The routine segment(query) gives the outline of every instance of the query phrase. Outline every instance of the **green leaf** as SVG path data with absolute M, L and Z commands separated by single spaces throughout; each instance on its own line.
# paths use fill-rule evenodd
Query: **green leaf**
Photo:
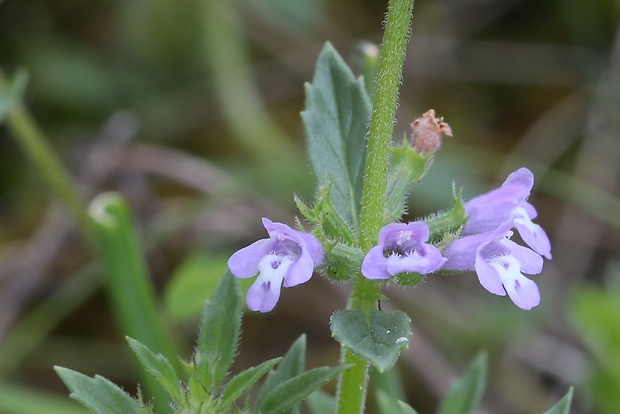
M 26 71 L 22 69 L 17 72 L 9 83 L 5 93 L 0 96 L 0 124 L 1 124 L 12 105 L 20 99 L 25 89 L 28 82 L 28 75 Z
M 404 402 L 400 401 L 397 402 L 398 405 L 401 410 L 402 414 L 418 414 L 416 410 L 414 409 L 408 404 Z
M 74 401 L 68 399 L 64 396 L 43 391 L 39 388 L 32 388 L 3 382 L 0 386 L 0 412 L 4 413 L 19 414 L 37 414 L 41 413 L 50 414 L 85 414 L 89 412 L 86 408 Z
M 202 316 L 197 349 L 195 355 L 197 380 L 205 387 L 211 390 L 221 385 L 232 364 L 237 347 L 240 332 L 242 299 L 238 281 L 227 269 L 215 290 L 211 299 L 206 302 Z
M 310 162 L 320 184 L 332 183 L 331 198 L 335 207 L 342 217 L 357 231 L 365 160 L 367 124 L 369 119 L 371 106 L 362 78 L 356 79 L 346 64 L 330 43 L 326 43 L 318 59 L 312 84 L 306 84 L 306 109 L 302 113 Z
M 336 367 L 323 367 L 314 369 L 303 373 L 280 384 L 271 391 L 264 399 L 260 407 L 260 413 L 278 414 L 292 407 L 301 401 L 313 392 L 323 386 L 349 367 L 347 366 L 340 366 Z
M 299 375 L 304 371 L 306 347 L 306 335 L 301 335 L 291 346 L 276 370 L 270 372 L 257 398 L 255 406 L 258 408 L 269 393 L 271 393 L 277 386 L 290 379 Z
M 170 396 L 175 404 L 180 407 L 183 406 L 184 401 L 182 392 L 179 385 L 180 380 L 170 362 L 163 355 L 154 353 L 140 342 L 129 337 L 125 337 L 129 345 L 147 371 L 156 378 Z
M 77 372 L 61 367 L 55 366 L 54 369 L 71 392 L 70 397 L 78 401 L 88 408 L 92 412 L 98 414 L 116 414 L 121 413 L 125 414 L 140 413 L 140 408 L 139 403 L 117 386 L 105 378 L 98 375 L 92 378 Z
M 257 366 L 248 369 L 238 374 L 227 384 L 220 402 L 217 407 L 220 412 L 224 412 L 229 406 L 254 384 L 268 371 L 282 360 L 282 358 L 276 358 L 264 362 Z
M 565 396 L 557 403 L 550 409 L 543 414 L 570 414 L 570 409 L 572 401 L 573 390 L 572 386 Z
M 332 335 L 344 346 L 348 348 L 357 355 L 373 364 L 382 373 L 394 365 L 402 349 L 408 348 L 411 332 L 410 319 L 404 312 L 398 311 L 383 312 L 376 310 L 372 310 L 369 315 L 360 310 L 337 311 L 331 318 L 331 325 Z
M 227 270 L 227 257 L 219 257 L 209 256 L 199 251 L 199 253 L 190 254 L 174 271 L 163 293 L 164 303 L 170 317 L 175 320 L 183 320 L 196 315 L 199 315 L 204 305 L 205 298 L 211 297 L 220 277 Z
M 470 365 L 464 375 L 458 380 L 453 383 L 448 394 L 440 406 L 438 414 L 473 413 L 479 402 L 486 386 L 486 370 L 487 358 L 485 353 L 480 353 Z
M 331 413 L 335 412 L 336 407 L 336 403 L 335 398 L 331 395 L 320 389 L 318 389 L 308 396 L 305 402 L 312 414 L 318 414 Z

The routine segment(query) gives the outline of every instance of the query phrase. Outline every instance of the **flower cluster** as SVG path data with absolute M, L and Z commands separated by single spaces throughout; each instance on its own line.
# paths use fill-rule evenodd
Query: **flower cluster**
M 481 285 L 491 293 L 502 296 L 508 295 L 519 308 L 528 310 L 540 304 L 540 294 L 537 285 L 522 274 L 539 274 L 543 266 L 543 257 L 551 260 L 550 243 L 545 231 L 531 220 L 537 216 L 535 208 L 527 201 L 533 186 L 534 176 L 528 169 L 522 168 L 509 175 L 501 187 L 471 200 L 464 205 L 467 221 L 459 237 L 446 246 L 443 253 L 436 247 L 428 242 L 430 234 L 428 225 L 422 221 L 406 223 L 390 223 L 380 231 L 377 245 L 369 250 L 360 266 L 363 277 L 374 280 L 383 280 L 406 273 L 429 274 L 441 269 L 448 271 L 464 271 L 475 270 Z M 324 263 L 325 253 L 319 241 L 312 235 L 294 230 L 282 223 L 274 223 L 267 219 L 262 220 L 270 238 L 260 240 L 236 252 L 229 260 L 228 265 L 234 275 L 241 278 L 258 277 L 248 291 L 247 302 L 249 309 L 266 313 L 274 308 L 279 298 L 281 287 L 290 287 L 307 282 L 311 278 L 314 268 Z M 511 240 L 514 228 L 528 247 L 522 246 Z
M 527 168 L 522 168 L 509 175 L 501 187 L 471 200 L 464 206 L 468 220 L 463 230 L 462 237 L 449 244 L 443 254 L 448 258 L 442 269 L 457 271 L 475 270 L 481 285 L 491 293 L 502 296 L 508 295 L 515 304 L 522 309 L 528 310 L 540 304 L 540 293 L 535 283 L 522 274 L 539 274 L 543 266 L 542 256 L 551 260 L 551 249 L 549 240 L 543 229 L 532 221 L 537 215 L 535 208 L 527 202 L 534 180 L 533 174 Z M 524 247 L 512 241 L 513 229 L 516 229 L 523 240 L 530 248 Z
M 269 312 L 274 308 L 280 296 L 281 287 L 292 287 L 306 282 L 311 278 L 314 268 L 322 264 L 324 260 L 324 251 L 318 240 L 312 235 L 297 231 L 282 223 L 275 223 L 263 217 L 263 224 L 269 235 L 269 239 L 261 239 L 233 254 L 228 261 L 229 268 L 233 275 L 240 278 L 249 278 L 259 275 L 248 291 L 246 303 L 252 311 Z

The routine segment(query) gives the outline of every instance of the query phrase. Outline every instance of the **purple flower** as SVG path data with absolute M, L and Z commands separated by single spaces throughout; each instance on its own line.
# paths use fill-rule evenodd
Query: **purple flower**
M 311 278 L 314 268 L 324 262 L 324 251 L 318 240 L 313 235 L 294 230 L 282 223 L 275 223 L 263 217 L 263 224 L 269 235 L 269 239 L 261 239 L 233 254 L 228 261 L 228 265 L 233 275 L 240 278 L 249 278 L 258 275 L 257 279 L 249 289 L 247 295 L 247 305 L 252 311 L 269 312 L 274 308 L 280 296 L 281 286 L 290 287 L 307 282 Z
M 369 279 L 387 279 L 392 276 L 402 273 L 416 272 L 422 274 L 427 274 L 436 271 L 446 260 L 437 248 L 425 242 L 429 239 L 429 229 L 425 222 L 412 222 L 410 223 L 391 223 L 382 228 L 380 232 L 378 245 L 370 249 L 363 262 L 361 268 L 362 275 Z
M 543 260 L 540 255 L 528 248 L 521 246 L 510 240 L 512 235 L 513 219 L 503 223 L 494 231 L 464 237 L 454 241 L 448 245 L 444 253 L 448 260 L 441 269 L 446 270 L 462 271 L 475 270 L 482 286 L 491 293 L 505 297 L 507 292 L 512 301 L 521 309 L 529 310 L 536 306 L 540 303 L 540 295 L 537 285 L 522 274 L 537 274 L 541 272 L 543 265 Z
M 495 230 L 503 223 L 511 220 L 525 243 L 542 256 L 551 259 L 551 247 L 548 237 L 543 229 L 532 221 L 537 215 L 535 208 L 527 201 L 534 183 L 534 176 L 527 168 L 521 168 L 508 176 L 501 187 L 473 199 L 465 204 L 465 210 L 468 220 L 461 234 L 466 235 L 477 234 Z

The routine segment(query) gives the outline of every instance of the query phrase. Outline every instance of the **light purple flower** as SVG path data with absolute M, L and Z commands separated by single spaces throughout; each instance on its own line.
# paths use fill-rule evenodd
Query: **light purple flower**
M 370 249 L 363 262 L 361 268 L 362 275 L 369 279 L 387 279 L 392 276 L 402 273 L 416 272 L 422 274 L 427 274 L 436 271 L 446 260 L 437 248 L 425 242 L 429 239 L 429 229 L 425 222 L 411 222 L 409 223 L 391 223 L 382 228 L 380 232 L 378 245 Z
M 473 199 L 465 204 L 465 213 L 469 218 L 462 232 L 464 236 L 482 233 L 495 230 L 503 223 L 511 220 L 525 243 L 542 256 L 551 259 L 551 246 L 547 235 L 543 229 L 532 221 L 537 215 L 535 208 L 527 201 L 534 183 L 534 176 L 527 168 L 521 168 L 508 176 L 501 187 Z
M 512 234 L 513 221 L 509 220 L 503 223 L 494 231 L 487 232 L 463 237 L 454 241 L 448 245 L 444 254 L 448 259 L 441 269 L 446 270 L 462 271 L 475 270 L 482 286 L 491 293 L 505 297 L 507 292 L 512 301 L 521 309 L 529 310 L 536 306 L 540 303 L 540 295 L 537 285 L 522 274 L 537 274 L 542 271 L 543 260 L 540 255 L 528 248 L 521 246 L 510 240 Z
M 324 251 L 318 240 L 313 235 L 294 230 L 282 223 L 275 223 L 263 217 L 262 222 L 269 235 L 269 239 L 261 239 L 233 254 L 228 261 L 228 265 L 233 275 L 240 278 L 249 278 L 258 275 L 257 279 L 249 289 L 247 295 L 247 305 L 252 311 L 269 312 L 274 308 L 280 296 L 281 286 L 290 287 L 307 282 L 311 278 L 314 268 L 324 262 Z

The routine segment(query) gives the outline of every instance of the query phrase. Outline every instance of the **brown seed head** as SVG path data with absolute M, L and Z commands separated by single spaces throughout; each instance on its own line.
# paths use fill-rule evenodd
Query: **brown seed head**
M 435 153 L 441 145 L 441 135 L 452 136 L 452 132 L 450 127 L 445 121 L 444 123 L 443 117 L 436 118 L 434 109 L 430 109 L 421 117 L 416 119 L 411 125 L 413 130 L 412 137 L 412 147 L 420 154 L 424 156 Z

